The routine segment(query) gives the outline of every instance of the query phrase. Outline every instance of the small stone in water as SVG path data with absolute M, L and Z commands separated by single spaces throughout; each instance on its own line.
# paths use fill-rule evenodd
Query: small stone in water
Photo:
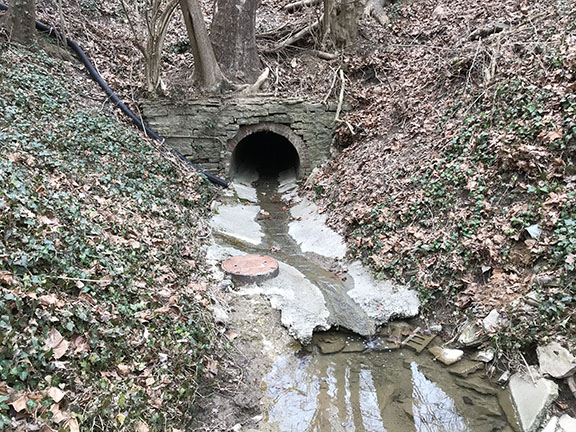
M 444 348 L 437 346 L 428 349 L 434 356 L 438 360 L 447 366 L 455 363 L 459 361 L 463 357 L 464 353 L 462 350 Z
M 455 375 L 463 377 L 470 375 L 478 370 L 482 369 L 484 363 L 473 361 L 463 360 L 453 367 L 449 369 L 449 372 Z

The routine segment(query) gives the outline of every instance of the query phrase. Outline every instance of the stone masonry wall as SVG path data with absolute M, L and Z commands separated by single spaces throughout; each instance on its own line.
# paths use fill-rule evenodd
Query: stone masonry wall
M 250 134 L 252 129 L 257 130 L 268 125 L 283 125 L 291 130 L 300 142 L 299 146 L 295 146 L 301 155 L 300 176 L 308 175 L 312 169 L 326 161 L 330 156 L 336 106 L 308 102 L 298 99 L 283 99 L 252 97 L 243 98 L 202 99 L 183 103 L 165 102 L 144 102 L 143 107 L 144 118 L 153 130 L 166 139 L 167 144 L 176 149 L 202 168 L 221 175 L 227 175 L 233 149 L 240 138 Z M 271 132 L 278 133 L 282 126 L 271 128 Z M 255 124 L 263 127 L 253 128 Z

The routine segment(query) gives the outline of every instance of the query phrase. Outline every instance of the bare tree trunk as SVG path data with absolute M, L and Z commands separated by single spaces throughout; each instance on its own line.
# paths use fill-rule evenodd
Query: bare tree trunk
M 345 46 L 350 44 L 356 39 L 358 22 L 360 16 L 363 8 L 363 0 L 324 0 L 324 6 L 323 19 L 322 42 L 324 45 L 328 37 L 337 46 Z
M 260 0 L 217 0 L 211 31 L 211 38 L 216 58 L 223 71 L 228 78 L 233 78 L 245 82 L 252 82 L 260 75 L 261 63 L 257 51 L 255 35 L 256 12 L 260 4 Z
M 10 2 L 8 13 L 6 19 L 6 28 L 12 39 L 23 44 L 31 44 L 35 39 L 35 0 L 14 0 Z
M 180 2 L 186 26 L 195 63 L 194 80 L 203 88 L 213 91 L 219 91 L 225 82 L 224 76 L 217 62 L 205 23 L 202 11 L 198 0 L 180 0 Z

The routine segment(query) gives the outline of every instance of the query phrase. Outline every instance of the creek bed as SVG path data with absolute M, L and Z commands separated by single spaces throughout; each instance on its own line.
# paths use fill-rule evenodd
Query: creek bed
M 221 216 L 214 229 L 220 253 L 257 253 L 270 255 L 281 263 L 280 272 L 288 266 L 297 270 L 302 282 L 316 287 L 329 312 L 329 318 L 321 319 L 308 330 L 311 337 L 298 337 L 303 344 L 292 342 L 276 349 L 280 354 L 274 357 L 261 383 L 263 398 L 263 419 L 256 429 L 262 431 L 447 431 L 511 431 L 515 429 L 508 422 L 508 392 L 491 384 L 485 377 L 483 366 L 467 375 L 458 373 L 456 365 L 448 368 L 438 363 L 426 349 L 420 355 L 409 348 L 401 347 L 399 342 L 414 330 L 415 325 L 400 322 L 380 327 L 378 322 L 364 323 L 361 312 L 346 294 L 354 285 L 353 278 L 345 276 L 347 264 L 329 254 L 302 252 L 302 243 L 291 234 L 290 200 L 299 200 L 289 182 L 279 183 L 275 178 L 254 181 L 254 189 L 246 184 L 236 189 L 242 193 L 225 198 L 217 211 Z M 239 295 L 267 295 L 275 308 L 282 310 L 283 323 L 293 335 L 301 335 L 283 320 L 289 314 L 286 299 L 278 300 L 278 294 L 289 282 L 292 297 L 298 296 L 298 287 L 294 288 L 294 280 L 284 280 L 275 286 L 268 281 L 239 291 Z M 338 249 L 338 242 L 327 238 L 328 251 Z M 318 232 L 325 232 L 327 228 L 318 223 Z M 443 342 L 437 336 L 431 346 Z M 307 299 L 303 297 L 301 307 L 307 307 Z M 244 222 L 241 215 L 248 215 Z

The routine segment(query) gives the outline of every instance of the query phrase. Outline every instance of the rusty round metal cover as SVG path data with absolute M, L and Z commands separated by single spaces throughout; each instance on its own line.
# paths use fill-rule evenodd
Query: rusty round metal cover
M 247 277 L 254 277 L 270 275 L 272 278 L 278 270 L 278 263 L 275 259 L 268 256 L 252 254 L 235 256 L 222 262 L 222 267 L 224 271 L 234 276 Z

